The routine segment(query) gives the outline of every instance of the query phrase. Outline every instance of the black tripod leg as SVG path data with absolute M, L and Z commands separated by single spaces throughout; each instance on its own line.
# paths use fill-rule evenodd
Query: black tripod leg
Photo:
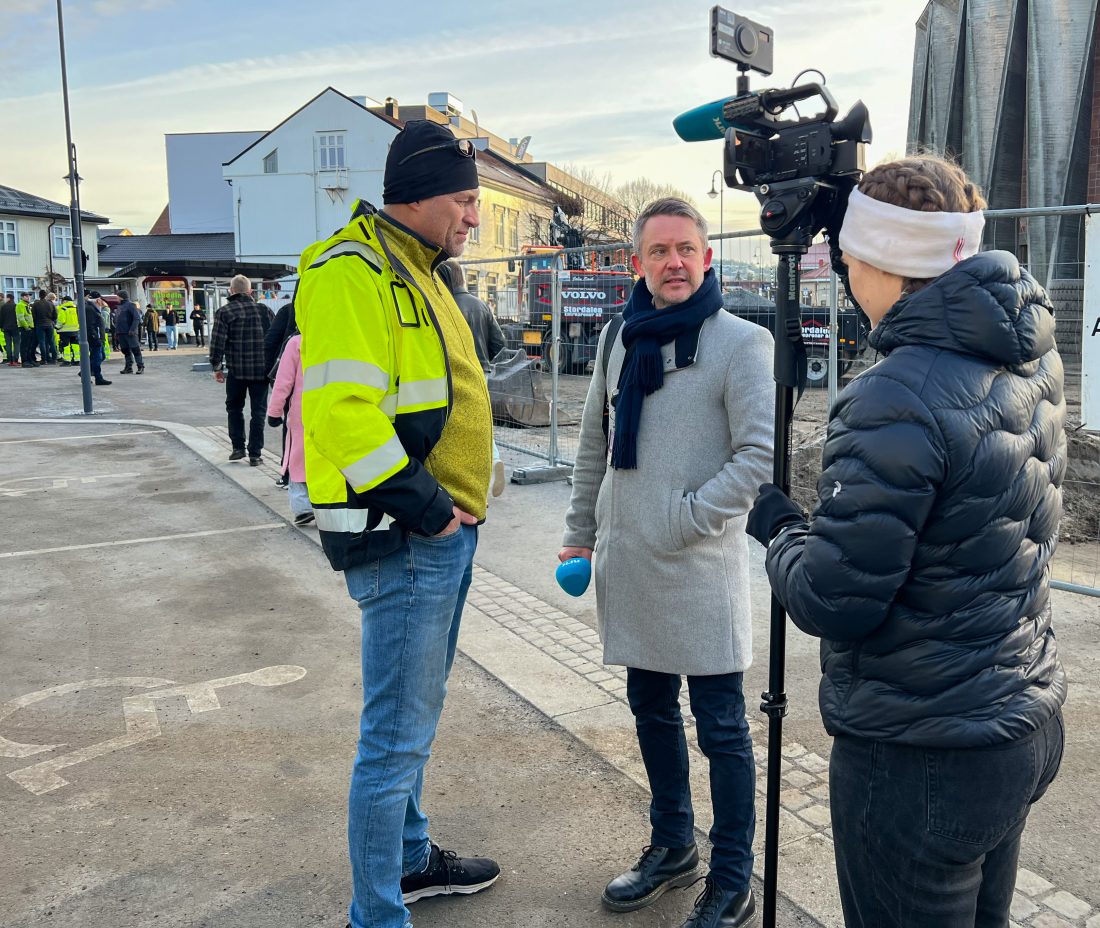
M 762 911 L 762 928 L 775 928 L 778 878 L 779 826 L 782 750 L 782 722 L 787 710 L 785 678 L 786 612 L 774 595 L 771 599 L 768 691 L 762 693 L 761 709 L 769 718 L 764 863 L 764 895 Z M 775 339 L 775 364 L 776 396 L 774 430 L 773 482 L 789 495 L 794 391 L 799 381 L 799 342 L 800 336 L 798 255 L 792 268 L 791 254 L 780 254 L 777 275 L 777 309 Z

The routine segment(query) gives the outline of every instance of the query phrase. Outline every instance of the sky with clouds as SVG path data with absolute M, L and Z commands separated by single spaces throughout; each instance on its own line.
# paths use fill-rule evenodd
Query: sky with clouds
M 145 233 L 168 200 L 163 134 L 194 131 L 268 130 L 329 84 L 349 95 L 394 96 L 401 104 L 424 104 L 429 92 L 447 90 L 477 112 L 481 125 L 505 138 L 531 135 L 530 152 L 539 160 L 580 165 L 620 183 L 641 175 L 689 192 L 717 228 L 718 202 L 707 197 L 713 171 L 721 165 L 721 142 L 683 144 L 672 131 L 671 118 L 688 108 L 735 92 L 737 69 L 709 56 L 709 0 L 532 3 L 525 0 L 479 0 L 475 3 L 328 0 L 321 4 L 267 0 L 65 0 L 64 12 L 73 131 L 79 158 L 82 206 Z M 803 68 L 821 68 L 843 112 L 860 97 L 869 106 L 875 136 L 870 163 L 904 151 L 916 20 L 927 0 L 756 0 L 727 6 L 776 30 L 775 73 L 769 78 L 753 74 L 753 89 L 787 85 Z M 0 184 L 68 203 L 55 0 L 0 0 L 0 58 L 5 60 L 0 88 Z M 749 193 L 725 191 L 725 229 L 752 227 L 756 203 Z

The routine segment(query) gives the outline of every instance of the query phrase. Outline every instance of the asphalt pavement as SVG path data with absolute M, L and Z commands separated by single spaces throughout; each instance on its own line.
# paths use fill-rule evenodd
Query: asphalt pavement
M 0 790 L 7 819 L 0 847 L 0 924 L 14 928 L 41 924 L 222 926 L 343 924 L 348 894 L 344 814 L 359 704 L 357 612 L 316 544 L 316 533 L 293 528 L 272 468 L 227 463 L 222 387 L 189 368 L 201 351 L 150 353 L 143 377 L 109 375 L 116 383 L 95 390 L 96 416 L 80 416 L 80 391 L 74 369 L 0 370 L 0 416 L 24 420 L 0 423 L 0 572 L 7 594 L 0 609 Z M 428 900 L 413 907 L 416 926 L 678 926 L 691 908 L 692 892 L 675 892 L 647 911 L 624 916 L 605 913 L 597 902 L 603 883 L 630 862 L 647 839 L 645 790 L 617 669 L 598 665 L 592 593 L 574 601 L 553 585 L 552 570 L 569 489 L 563 484 L 511 487 L 491 507 L 477 556 L 478 573 L 426 788 L 437 840 L 461 852 L 490 853 L 503 865 L 499 885 L 468 900 Z M 1095 601 L 1056 593 L 1056 626 L 1072 689 L 1066 710 L 1068 743 L 1062 774 L 1033 813 L 1025 837 L 1014 925 L 1050 928 L 1100 925 L 1100 826 L 1096 812 L 1100 645 Z M 830 748 L 816 712 L 816 643 L 790 628 L 787 684 L 793 705 L 784 730 L 784 846 L 779 925 L 839 925 L 822 763 Z M 767 677 L 767 585 L 754 552 L 755 666 L 747 676 L 746 693 L 761 692 Z M 705 764 L 693 753 L 695 781 L 705 785 Z M 754 718 L 754 739 L 762 746 L 767 729 Z M 702 828 L 710 821 L 696 800 Z

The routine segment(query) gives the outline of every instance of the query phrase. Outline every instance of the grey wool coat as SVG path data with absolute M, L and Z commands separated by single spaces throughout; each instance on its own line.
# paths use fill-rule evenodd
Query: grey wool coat
M 599 627 L 605 663 L 683 675 L 712 675 L 743 671 L 751 664 L 751 620 L 746 516 L 761 484 L 771 480 L 774 421 L 773 340 L 767 330 L 720 310 L 702 324 L 696 346 L 673 342 L 662 347 L 665 366 L 664 386 L 645 398 L 638 437 L 638 469 L 625 470 L 610 468 L 602 420 L 607 383 L 614 395 L 625 354 L 620 331 L 609 356 L 607 377 L 597 362 L 585 404 L 563 544 L 594 549 L 593 565 Z M 615 410 L 609 403 L 613 436 Z

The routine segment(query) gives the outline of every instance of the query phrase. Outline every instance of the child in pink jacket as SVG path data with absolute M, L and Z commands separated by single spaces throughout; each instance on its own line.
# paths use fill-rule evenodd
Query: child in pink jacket
M 304 432 L 302 418 L 302 402 L 303 378 L 300 359 L 301 335 L 295 335 L 287 341 L 281 357 L 275 381 L 268 401 L 269 425 L 278 426 L 285 416 L 287 430 L 281 467 L 284 472 L 289 472 L 289 502 L 295 525 L 307 525 L 315 520 L 307 490 L 304 457 Z

